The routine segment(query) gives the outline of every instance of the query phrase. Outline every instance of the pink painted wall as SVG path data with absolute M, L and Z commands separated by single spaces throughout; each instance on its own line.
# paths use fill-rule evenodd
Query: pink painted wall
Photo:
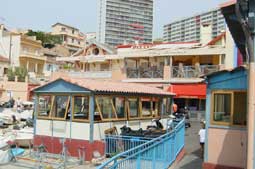
M 235 130 L 223 129 L 209 128 L 208 131 L 208 163 L 211 163 L 215 164 L 228 166 L 235 167 L 245 168 L 246 159 L 247 139 L 247 131 L 245 130 Z

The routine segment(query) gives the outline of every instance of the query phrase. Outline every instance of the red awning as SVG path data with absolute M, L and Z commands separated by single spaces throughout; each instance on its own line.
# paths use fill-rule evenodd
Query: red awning
M 175 98 L 194 98 L 205 99 L 206 97 L 206 84 L 173 84 L 169 86 L 168 91 L 176 94 Z

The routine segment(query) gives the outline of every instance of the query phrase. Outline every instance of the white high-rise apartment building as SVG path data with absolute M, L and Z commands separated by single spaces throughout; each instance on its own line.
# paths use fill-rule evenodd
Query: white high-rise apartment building
M 164 41 L 169 42 L 188 42 L 195 41 L 200 42 L 201 38 L 201 33 L 200 28 L 202 24 L 211 24 L 212 28 L 212 33 L 211 37 L 213 38 L 217 36 L 226 30 L 226 26 L 224 18 L 222 14 L 221 13 L 220 9 L 213 9 L 213 10 L 195 15 L 194 16 L 181 19 L 166 25 L 164 25 Z
M 138 41 L 141 43 L 148 43 L 152 42 L 153 17 L 153 0 L 98 0 L 98 22 L 97 39 L 99 42 L 108 44 L 113 46 L 126 43 L 134 43 Z

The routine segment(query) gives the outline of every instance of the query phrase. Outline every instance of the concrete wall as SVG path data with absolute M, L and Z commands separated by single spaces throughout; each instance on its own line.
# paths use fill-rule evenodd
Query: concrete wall
M 12 35 L 11 39 L 9 34 L 2 37 L 0 37 L 0 55 L 4 55 L 2 56 L 9 58 L 10 54 L 9 54 L 11 50 L 11 65 L 18 66 L 20 65 L 19 60 L 20 52 L 20 48 L 21 36 L 19 35 Z M 10 51 L 10 43 L 12 44 L 11 49 Z
M 216 164 L 226 166 L 237 167 L 244 168 L 245 166 L 246 161 L 247 139 L 247 132 L 244 130 L 233 130 L 225 129 L 209 128 L 208 131 L 208 152 L 210 152 L 208 155 L 208 163 Z
M 22 82 L 8 81 L 6 77 L 5 77 L 3 81 L 0 81 L 0 86 L 3 90 L 2 95 L 1 93 L 0 100 L 3 101 L 8 101 L 10 99 L 10 95 L 7 93 L 12 93 L 12 97 L 16 100 L 17 100 L 19 96 L 22 101 L 27 101 L 28 93 L 28 82 Z
M 236 49 L 232 36 L 229 31 L 226 31 L 226 45 L 225 49 L 226 47 L 225 62 L 225 68 L 228 69 L 234 68 L 235 65 L 236 67 L 237 57 L 237 53 L 235 47 Z

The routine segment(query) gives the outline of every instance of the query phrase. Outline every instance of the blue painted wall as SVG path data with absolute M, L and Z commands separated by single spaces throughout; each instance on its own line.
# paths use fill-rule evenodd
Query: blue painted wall
M 208 77 L 207 80 L 207 90 L 246 90 L 247 88 L 247 71 L 244 69 L 236 69 L 236 70 L 229 72 L 224 72 L 213 75 Z
M 224 72 L 220 72 L 210 76 L 206 78 L 207 83 L 206 102 L 206 114 L 205 118 L 206 122 L 206 137 L 205 144 L 204 161 L 207 162 L 208 160 L 208 129 L 211 127 L 210 122 L 211 99 L 211 92 L 214 90 L 247 90 L 247 73 L 246 69 L 242 68 L 236 68 L 236 69 L 230 72 L 226 71 Z M 219 128 L 230 128 L 227 126 L 216 126 Z

